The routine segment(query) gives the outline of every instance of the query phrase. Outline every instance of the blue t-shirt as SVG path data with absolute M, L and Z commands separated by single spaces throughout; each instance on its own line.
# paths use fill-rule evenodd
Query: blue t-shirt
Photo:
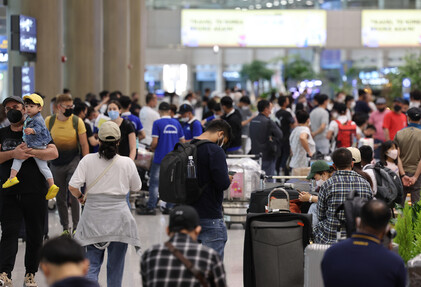
M 321 266 L 325 287 L 338 286 L 344 287 L 365 286 L 378 286 L 387 287 L 406 286 L 406 270 L 402 258 L 398 255 L 388 250 L 381 244 L 379 239 L 369 234 L 357 233 L 345 240 L 334 245 L 327 250 L 322 261 Z
M 131 122 L 133 125 L 135 129 L 136 134 L 143 130 L 143 125 L 142 125 L 140 120 L 139 117 L 136 116 L 130 113 L 124 113 L 120 116 L 125 119 Z
M 157 164 L 160 164 L 165 155 L 173 150 L 175 145 L 179 142 L 179 140 L 185 138 L 180 123 L 176 120 L 169 117 L 163 117 L 157 120 L 153 123 L 152 132 L 152 138 L 158 138 L 158 143 L 155 152 L 153 162 Z
M 195 120 L 191 123 L 183 123 L 182 127 L 184 132 L 185 140 L 191 140 L 196 137 L 201 135 L 202 133 L 202 126 L 199 120 L 193 119 Z

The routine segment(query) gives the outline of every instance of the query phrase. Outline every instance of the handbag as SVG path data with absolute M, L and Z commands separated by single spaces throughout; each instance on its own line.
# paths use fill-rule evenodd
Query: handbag
M 184 257 L 182 253 L 172 245 L 170 241 L 166 241 L 168 242 L 165 242 L 165 245 L 173 255 L 179 259 L 192 274 L 199 280 L 200 284 L 204 287 L 208 287 L 209 285 L 202 272 L 198 270 L 193 266 L 192 262 L 185 257 Z
M 115 155 L 112 161 L 103 171 L 89 186 L 87 186 L 84 196 L 83 197 L 85 203 L 86 199 L 89 190 L 98 183 L 100 179 L 102 179 L 104 175 L 108 172 L 119 156 L 117 155 Z

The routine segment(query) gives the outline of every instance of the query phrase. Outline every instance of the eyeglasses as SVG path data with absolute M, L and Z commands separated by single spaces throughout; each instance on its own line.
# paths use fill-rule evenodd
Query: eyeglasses
M 61 107 L 65 109 L 72 109 L 76 106 L 74 105 L 69 105 L 65 106 L 61 104 L 60 105 Z

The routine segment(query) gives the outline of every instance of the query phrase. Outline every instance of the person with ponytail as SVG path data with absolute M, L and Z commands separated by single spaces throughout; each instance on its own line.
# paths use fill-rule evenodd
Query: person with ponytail
M 128 245 L 133 245 L 137 250 L 141 247 L 136 223 L 125 200 L 129 190 L 136 191 L 141 190 L 141 182 L 134 162 L 129 157 L 118 155 L 121 134 L 119 126 L 112 120 L 101 124 L 98 135 L 100 144 L 98 153 L 86 155 L 80 162 L 69 183 L 69 189 L 74 197 L 78 199 L 80 203 L 85 205 L 75 237 L 81 245 L 86 247 L 90 265 L 87 278 L 97 281 L 106 249 L 108 253 L 107 272 L 107 286 L 118 287 L 122 285 L 125 257 Z M 80 190 L 86 183 L 86 191 L 84 195 Z

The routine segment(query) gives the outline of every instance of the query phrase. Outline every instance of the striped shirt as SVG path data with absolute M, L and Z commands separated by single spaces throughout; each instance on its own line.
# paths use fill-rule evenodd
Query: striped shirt
M 336 210 L 346 199 L 350 191 L 355 190 L 360 197 L 365 198 L 372 198 L 372 191 L 369 183 L 361 176 L 355 172 L 350 170 L 339 170 L 329 179 L 322 185 L 319 191 L 318 202 L 318 216 L 319 222 L 314 229 L 315 243 L 330 244 L 337 242 L 337 231 L 340 224 L 335 215 Z M 340 211 L 339 216 L 341 220 L 345 220 L 344 211 Z M 345 235 L 345 230 L 342 230 L 342 235 Z
M 185 266 L 181 261 L 172 254 L 164 244 L 154 245 L 143 254 L 141 262 L 141 273 L 143 285 L 145 287 L 199 287 L 201 286 L 200 282 L 195 277 Z M 217 252 L 212 249 L 198 243 L 194 241 L 189 235 L 181 233 L 176 233 L 169 241 L 190 261 L 197 270 L 201 271 L 205 278 L 210 282 L 212 281 L 211 286 L 226 286 L 225 272 L 223 264 Z

